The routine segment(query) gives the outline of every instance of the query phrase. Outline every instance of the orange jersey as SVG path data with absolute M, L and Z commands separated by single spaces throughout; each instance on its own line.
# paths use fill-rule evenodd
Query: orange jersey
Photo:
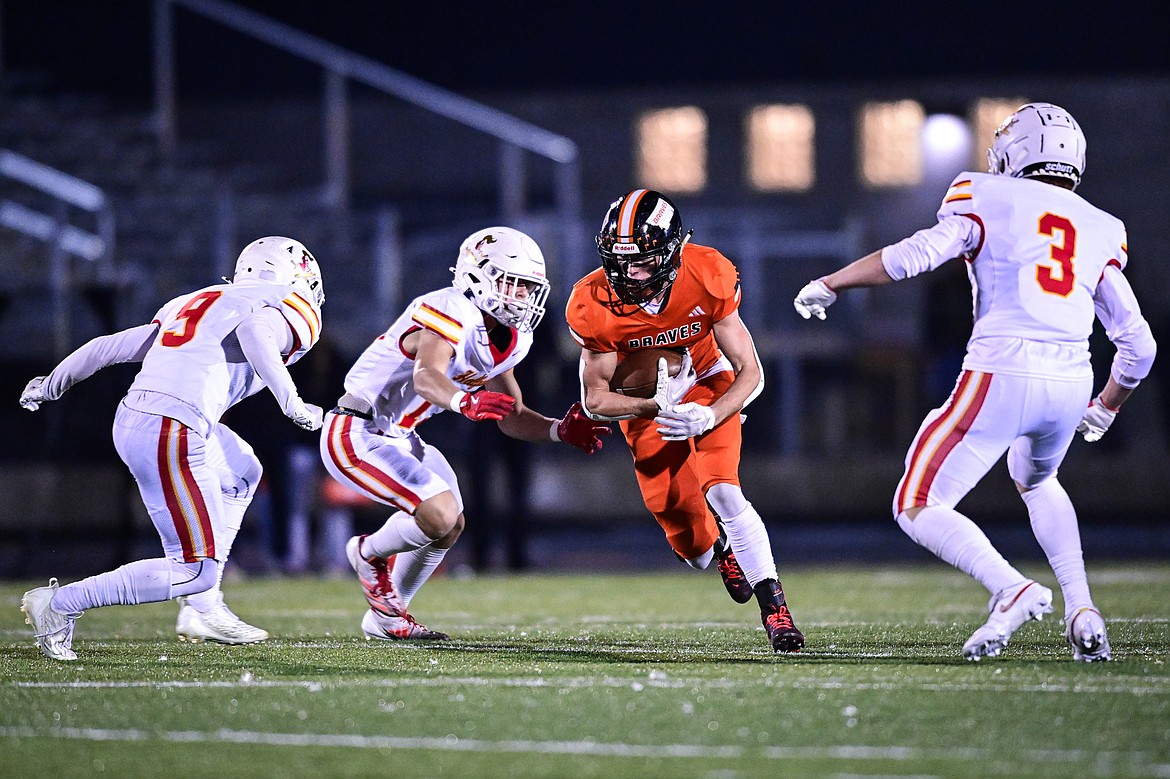
M 683 249 L 680 269 L 659 312 L 652 314 L 635 305 L 623 304 L 616 299 L 601 268 L 593 271 L 575 284 L 566 307 L 566 319 L 573 336 L 583 348 L 600 353 L 616 352 L 624 354 L 647 348 L 688 348 L 696 371 L 701 376 L 722 357 L 714 339 L 712 326 L 738 309 L 741 298 L 738 270 L 717 249 L 688 243 Z

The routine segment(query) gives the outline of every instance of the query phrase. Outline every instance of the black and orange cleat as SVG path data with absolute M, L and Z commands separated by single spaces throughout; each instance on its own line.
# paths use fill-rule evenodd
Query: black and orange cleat
M 719 523 L 720 535 L 714 546 L 714 555 L 717 567 L 729 596 L 737 603 L 743 604 L 751 600 L 754 593 L 753 589 L 738 562 L 727 539 L 726 533 L 721 523 Z
M 784 592 L 779 581 L 768 579 L 757 584 L 754 591 L 761 608 L 761 620 L 771 645 L 775 652 L 799 652 L 803 646 L 805 639 L 803 634 L 795 625 L 785 599 Z

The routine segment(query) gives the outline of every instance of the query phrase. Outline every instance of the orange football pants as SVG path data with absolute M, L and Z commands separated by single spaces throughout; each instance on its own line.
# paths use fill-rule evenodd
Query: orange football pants
M 740 417 L 736 414 L 703 435 L 683 441 L 667 441 L 662 438 L 653 419 L 626 420 L 619 423 L 633 456 L 637 480 L 645 505 L 662 528 L 672 549 L 685 558 L 698 557 L 711 548 L 720 533 L 705 499 L 706 491 L 717 482 L 739 485 L 738 469 L 741 455 L 742 433 Z M 726 391 L 734 377 L 730 371 L 706 378 L 692 388 L 682 400 L 709 405 Z

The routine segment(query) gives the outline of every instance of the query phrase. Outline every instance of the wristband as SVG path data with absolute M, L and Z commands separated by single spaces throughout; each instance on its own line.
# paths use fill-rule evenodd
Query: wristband
M 560 442 L 561 439 L 558 433 L 558 428 L 561 421 L 553 421 L 550 427 L 549 432 L 550 439 L 554 442 Z
M 453 411 L 457 413 L 462 413 L 461 409 L 461 405 L 464 398 L 468 393 L 464 391 L 457 391 L 452 397 L 447 406 Z

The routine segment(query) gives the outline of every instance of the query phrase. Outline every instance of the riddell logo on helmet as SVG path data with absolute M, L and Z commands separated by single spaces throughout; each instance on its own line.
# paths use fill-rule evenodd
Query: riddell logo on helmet
M 615 254 L 636 254 L 640 253 L 639 247 L 633 243 L 615 243 L 610 251 Z

